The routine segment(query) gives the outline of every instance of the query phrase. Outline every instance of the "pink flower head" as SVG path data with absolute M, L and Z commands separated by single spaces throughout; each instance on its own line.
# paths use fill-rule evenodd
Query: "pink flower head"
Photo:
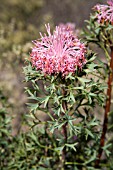
M 63 31 L 70 31 L 74 32 L 75 30 L 75 24 L 73 23 L 69 22 L 65 24 L 64 23 L 60 23 L 59 26 L 60 27 L 63 29 L 65 30 Z
M 73 35 L 71 31 L 66 31 L 61 27 L 57 26 L 53 34 L 52 33 L 51 35 L 49 23 L 46 27 L 48 35 L 44 34 L 44 37 L 40 32 L 41 38 L 42 39 L 33 41 L 34 45 L 35 45 L 32 49 L 31 56 L 31 60 L 32 64 L 36 69 L 41 71 L 45 74 L 50 74 L 48 75 L 57 74 L 61 73 L 63 77 L 64 76 L 68 75 L 70 72 L 73 73 L 75 72 L 77 68 L 82 69 L 83 66 L 86 62 L 85 56 L 86 50 L 86 48 L 84 44 L 79 41 L 75 35 Z
M 108 0 L 107 3 L 111 6 L 113 6 L 113 0 Z
M 93 8 L 96 12 L 97 11 L 96 17 L 98 21 L 99 25 L 100 23 L 104 24 L 102 23 L 106 23 L 110 22 L 113 26 L 113 0 L 111 0 L 107 1 L 107 3 L 109 5 L 102 5 L 98 4 Z

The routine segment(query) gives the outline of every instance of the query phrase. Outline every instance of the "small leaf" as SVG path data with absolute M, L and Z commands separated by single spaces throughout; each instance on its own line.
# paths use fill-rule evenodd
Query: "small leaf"
M 70 97 L 75 104 L 75 98 L 72 92 L 70 92 Z
M 50 98 L 50 96 L 47 96 L 44 103 L 44 108 L 45 108 Z
M 91 155 L 91 158 L 87 161 L 84 163 L 86 165 L 95 160 L 96 160 L 96 153 L 95 151 L 93 155 Z
M 62 147 L 58 147 L 53 150 L 57 151 L 61 152 L 59 153 L 61 154 L 64 147 L 63 145 Z
M 85 128 L 86 134 L 86 140 L 87 140 L 89 135 L 90 136 L 93 138 L 94 138 L 94 136 L 91 132 L 90 130 L 86 129 Z
M 72 148 L 76 153 L 76 149 L 75 146 L 79 143 L 76 143 L 72 144 L 65 144 L 66 146 Z
M 93 57 L 91 57 L 88 61 L 88 63 L 93 61 L 97 58 L 96 57 L 94 54 Z
M 84 84 L 91 81 L 91 80 L 83 78 L 77 77 L 77 78 L 83 85 L 84 86 L 86 85 Z
M 33 111 L 37 110 L 38 106 L 39 107 L 38 103 L 33 104 L 35 103 L 28 103 L 26 104 L 30 107 L 31 111 Z

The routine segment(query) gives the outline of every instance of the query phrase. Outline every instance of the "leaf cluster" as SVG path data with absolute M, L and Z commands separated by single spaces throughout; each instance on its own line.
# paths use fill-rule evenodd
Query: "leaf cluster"
M 90 19 L 86 21 L 87 25 L 85 30 L 84 28 L 83 34 L 85 39 L 88 43 L 92 43 L 96 44 L 104 51 L 106 56 L 109 62 L 110 56 L 109 57 L 110 47 L 112 47 L 113 45 L 113 25 L 109 24 L 105 23 L 107 24 L 103 24 L 99 23 L 98 22 L 96 18 L 96 14 L 91 14 L 90 17 Z
M 75 167 L 78 168 L 92 166 L 94 161 L 96 160 L 96 152 L 98 149 L 100 136 L 98 127 L 99 126 L 99 122 L 95 117 L 93 110 L 97 105 L 103 106 L 105 98 L 104 91 L 107 87 L 102 81 L 102 77 L 100 73 L 100 69 L 102 69 L 102 65 L 94 63 L 96 56 L 92 52 L 88 52 L 87 59 L 87 63 L 81 71 L 77 70 L 75 74 L 71 73 L 65 77 L 63 77 L 59 74 L 60 75 L 56 75 L 48 76 L 50 75 L 45 75 L 39 71 L 35 70 L 32 66 L 30 62 L 28 62 L 28 66 L 24 67 L 24 72 L 26 76 L 26 81 L 32 82 L 31 88 L 25 88 L 29 96 L 29 101 L 32 101 L 27 105 L 30 107 L 31 111 L 34 116 L 34 123 L 33 128 L 41 123 L 43 122 L 39 119 L 40 115 L 37 116 L 39 111 L 41 111 L 47 115 L 47 119 L 42 123 L 46 124 L 47 128 L 52 135 L 56 135 L 56 139 L 58 143 L 56 150 L 59 150 L 59 157 L 64 149 L 66 147 L 66 157 L 65 168 Z M 65 139 L 65 134 L 61 133 L 65 125 L 67 129 L 67 139 Z

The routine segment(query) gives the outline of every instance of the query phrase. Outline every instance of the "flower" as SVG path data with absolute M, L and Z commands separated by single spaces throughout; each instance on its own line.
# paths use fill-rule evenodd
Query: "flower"
M 47 33 L 49 34 L 44 34 L 44 37 L 40 32 L 41 38 L 38 40 L 33 41 L 34 45 L 33 49 L 32 47 L 31 57 L 31 61 L 34 68 L 35 66 L 36 70 L 39 70 L 45 74 L 50 74 L 48 75 L 57 74 L 62 74 L 62 76 L 65 76 L 69 74 L 70 72 L 73 73 L 75 72 L 77 68 L 82 69 L 83 66 L 86 62 L 85 56 L 86 50 L 86 48 L 84 44 L 80 42 L 76 36 L 74 35 L 73 35 L 72 31 L 64 31 L 66 30 L 59 26 L 56 26 L 56 27 L 55 31 L 51 35 L 49 23 L 47 26 L 46 24 Z
M 78 37 L 80 34 L 80 30 L 79 29 L 75 29 L 76 26 L 75 23 L 68 22 L 66 23 L 61 23 L 57 26 L 61 27 L 64 31 L 69 31 L 76 35 Z
M 113 26 L 113 0 L 109 0 L 108 2 L 107 0 L 107 5 L 103 5 L 97 4 L 96 7 L 95 5 L 93 9 L 97 12 L 96 17 L 98 21 L 99 25 L 100 23 L 104 24 L 102 23 L 106 23 L 110 22 Z
M 64 23 L 60 23 L 59 26 L 60 27 L 65 31 L 70 31 L 75 32 L 75 26 L 77 26 L 73 23 L 69 22 L 65 24 Z

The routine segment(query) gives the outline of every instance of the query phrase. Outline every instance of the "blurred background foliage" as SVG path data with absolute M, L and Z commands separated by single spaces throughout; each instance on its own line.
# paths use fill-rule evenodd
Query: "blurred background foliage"
M 72 22 L 76 24 L 76 28 L 81 29 L 84 25 L 84 20 L 88 19 L 92 8 L 95 4 L 100 3 L 105 1 L 103 0 L 92 0 L 94 1 L 86 0 L 28 0 L 4 0 L 0 0 L 0 88 L 8 99 L 7 101 L 10 106 L 10 111 L 15 117 L 15 121 L 12 123 L 15 135 L 20 127 L 21 115 L 27 113 L 25 102 L 26 104 L 26 96 L 24 92 L 24 88 L 25 84 L 23 83 L 24 77 L 22 68 L 24 64 L 25 58 L 29 56 L 30 49 L 32 45 L 32 40 L 39 38 L 39 32 L 45 32 L 45 23 L 50 23 L 51 27 L 53 28 L 60 23 Z

